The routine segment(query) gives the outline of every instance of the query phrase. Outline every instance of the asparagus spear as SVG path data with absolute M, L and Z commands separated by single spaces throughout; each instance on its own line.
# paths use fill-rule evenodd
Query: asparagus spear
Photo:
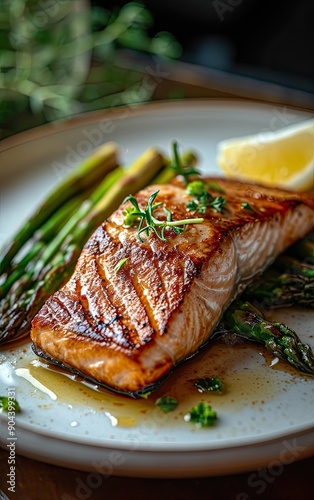
M 288 253 L 281 256 L 276 260 L 271 269 L 267 270 L 260 278 L 247 288 L 245 295 L 249 300 L 255 299 L 267 306 L 278 307 L 297 305 L 310 308 L 314 307 L 314 265 L 311 265 L 308 253 L 309 247 L 305 239 L 300 241 L 300 249 L 303 249 L 301 254 L 303 258 L 302 262 L 293 257 Z
M 28 263 L 27 268 L 20 270 L 20 264 L 8 278 L 2 286 L 3 290 L 7 287 L 15 276 L 21 273 L 21 279 L 15 281 L 13 290 L 11 290 L 11 296 L 6 298 L 10 303 L 16 301 L 23 291 L 32 286 L 40 277 L 46 267 L 51 261 L 60 248 L 64 241 L 77 224 L 88 212 L 91 206 L 99 201 L 99 200 L 117 180 L 123 176 L 124 172 L 123 167 L 118 167 L 107 175 L 104 180 L 92 193 L 88 199 L 81 198 L 80 203 L 74 210 L 68 214 L 68 204 L 66 204 L 48 221 L 52 225 L 57 232 L 52 239 L 47 245 L 42 245 L 42 251 L 39 253 Z M 40 230 L 42 237 L 47 237 L 45 225 Z M 63 225 L 59 218 L 63 215 Z M 4 309 L 8 309 L 7 304 Z M 29 252 L 32 253 L 33 249 Z
M 260 279 L 249 286 L 244 296 L 249 300 L 255 299 L 267 307 L 284 307 L 296 305 L 309 308 L 314 307 L 314 279 L 300 274 L 284 273 L 280 275 L 267 273 Z
M 4 297 L 19 278 L 26 272 L 26 267 L 30 268 L 34 267 L 40 254 L 42 253 L 45 247 L 58 233 L 60 229 L 77 209 L 84 199 L 81 195 L 71 199 L 56 211 L 42 226 L 34 235 L 28 243 L 26 249 L 23 247 L 11 264 L 6 273 L 2 278 L 2 283 L 0 286 L 0 299 Z
M 89 199 L 85 200 L 77 212 L 71 217 L 55 239 L 48 245 L 43 254 L 38 260 L 34 269 L 28 274 L 23 275 L 21 280 L 16 282 L 17 289 L 5 299 L 2 300 L 1 306 L 2 316 L 0 322 L 0 342 L 15 337 L 20 337 L 28 331 L 32 319 L 48 297 L 67 280 L 72 273 L 83 246 L 86 241 L 99 224 L 113 212 L 130 192 L 134 193 L 146 186 L 164 165 L 165 161 L 161 154 L 153 149 L 148 149 L 142 156 L 137 159 L 125 173 L 118 169 L 107 176 L 103 182 L 92 194 Z
M 309 345 L 302 343 L 297 334 L 291 329 L 279 322 L 270 322 L 265 319 L 260 311 L 255 306 L 248 302 L 237 299 L 231 305 L 224 314 L 223 321 L 223 325 L 226 330 L 230 329 L 239 336 L 252 341 L 257 342 L 262 344 L 277 357 L 289 363 L 301 372 L 314 375 L 314 355 Z
M 96 150 L 94 154 L 87 158 L 79 167 L 75 169 L 53 190 L 22 227 L 4 248 L 0 256 L 0 275 L 6 271 L 13 258 L 23 246 L 52 214 L 67 200 L 74 195 L 80 192 L 85 191 L 94 185 L 104 177 L 104 175 L 114 169 L 117 165 L 117 149 L 114 143 L 107 143 Z

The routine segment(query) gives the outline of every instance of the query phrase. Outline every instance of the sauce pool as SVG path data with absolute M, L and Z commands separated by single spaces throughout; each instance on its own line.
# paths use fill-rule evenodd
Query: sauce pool
M 134 399 L 113 393 L 36 357 L 22 356 L 17 360 L 14 367 L 16 375 L 24 379 L 36 389 L 36 393 L 41 392 L 51 399 L 51 403 L 56 402 L 70 406 L 78 406 L 92 409 L 98 412 L 104 412 L 114 427 L 133 427 L 143 423 L 148 417 L 153 417 L 155 421 L 167 422 L 167 426 L 176 425 L 180 422 L 185 426 L 184 417 L 192 407 L 201 401 L 206 401 L 217 411 L 239 412 L 243 407 L 261 407 L 279 393 L 285 391 L 295 376 L 299 379 L 301 375 L 284 363 L 277 360 L 263 347 L 240 341 L 230 345 L 218 340 L 201 349 L 198 355 L 176 367 L 166 381 L 147 398 Z M 194 385 L 197 379 L 206 377 L 220 377 L 223 387 L 222 393 L 205 392 L 201 393 Z M 155 404 L 156 400 L 163 396 L 173 396 L 178 402 L 177 408 L 170 413 L 164 414 Z M 291 375 L 278 383 L 278 370 L 283 370 Z M 48 404 L 45 396 L 45 404 L 39 405 L 44 409 Z

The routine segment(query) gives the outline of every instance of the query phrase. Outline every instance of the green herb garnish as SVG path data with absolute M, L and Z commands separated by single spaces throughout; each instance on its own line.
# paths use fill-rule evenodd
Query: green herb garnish
M 211 426 L 215 423 L 217 419 L 217 415 L 215 411 L 211 407 L 208 403 L 204 402 L 200 402 L 192 408 L 188 414 L 184 416 L 185 421 L 195 423 L 200 427 Z
M 198 388 L 200 392 L 222 392 L 223 386 L 221 380 L 217 377 L 210 378 L 204 377 L 206 378 L 200 378 L 196 381 L 194 385 Z
M 191 182 L 186 186 L 186 194 L 194 196 L 198 198 L 198 197 L 205 194 L 206 192 L 206 187 L 205 183 L 201 180 L 196 180 Z
M 165 413 L 171 412 L 172 411 L 177 407 L 178 403 L 176 399 L 170 396 L 166 396 L 157 399 L 155 404 Z
M 6 396 L 0 396 L 0 410 L 7 411 L 5 412 L 11 411 L 9 412 L 13 411 L 17 413 L 21 411 L 19 403 L 14 399 L 10 399 Z
M 151 195 L 148 201 L 147 206 L 144 210 L 140 208 L 136 199 L 133 195 L 127 196 L 123 202 L 124 203 L 130 201 L 134 208 L 132 212 L 128 211 L 124 220 L 124 224 L 129 227 L 139 221 L 137 234 L 140 241 L 143 242 L 140 234 L 145 233 L 148 237 L 150 232 L 152 230 L 161 241 L 166 241 L 165 234 L 164 235 L 166 228 L 171 228 L 177 235 L 184 231 L 186 225 L 191 224 L 201 223 L 205 220 L 202 218 L 197 218 L 172 221 L 172 213 L 165 207 L 163 207 L 166 216 L 166 220 L 159 220 L 153 216 L 154 210 L 162 205 L 162 202 L 154 204 L 153 203 L 159 192 L 159 190 Z M 132 215 L 132 224 L 130 224 L 130 215 Z
M 138 216 L 134 214 L 138 213 L 137 212 L 136 208 L 133 206 L 132 207 L 128 206 L 127 208 L 126 206 L 122 213 L 124 217 L 123 222 L 125 227 L 132 227 L 138 219 Z
M 200 172 L 196 169 L 191 166 L 183 166 L 180 157 L 178 153 L 178 146 L 176 141 L 173 141 L 172 145 L 173 149 L 173 153 L 174 159 L 172 165 L 177 175 L 179 175 L 183 177 L 185 183 L 186 185 L 189 181 L 189 177 L 192 175 L 200 175 Z
M 206 185 L 202 180 L 193 181 L 186 186 L 186 193 L 195 197 L 195 199 L 189 201 L 186 205 L 187 210 L 196 211 L 203 214 L 206 213 L 207 208 L 210 207 L 218 212 L 222 212 L 223 207 L 226 203 L 226 199 L 224 197 L 220 196 L 213 197 L 207 190 Z
M 241 207 L 244 209 L 252 211 L 254 211 L 253 207 L 248 203 L 244 202 L 245 203 L 242 203 Z
M 118 272 L 123 266 L 127 261 L 128 259 L 128 257 L 124 258 L 123 258 L 115 265 L 114 270 L 116 272 Z
M 187 210 L 192 211 L 197 211 L 199 206 L 199 205 L 196 201 L 192 200 L 188 201 L 190 202 L 187 202 L 186 206 Z
M 218 197 L 215 197 L 210 205 L 213 208 L 218 212 L 222 212 L 222 210 L 226 203 L 226 199 L 225 198 L 221 196 L 216 196 Z
M 138 395 L 144 399 L 148 399 L 148 398 L 152 393 L 152 391 L 148 391 L 144 392 Z

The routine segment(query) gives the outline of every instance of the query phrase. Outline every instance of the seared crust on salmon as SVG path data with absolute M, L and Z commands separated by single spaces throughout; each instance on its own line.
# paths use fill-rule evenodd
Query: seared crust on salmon
M 53 362 L 59 363 L 114 390 L 132 394 L 143 392 L 163 378 L 179 362 L 195 353 L 211 336 L 223 313 L 236 296 L 284 250 L 314 227 L 314 198 L 309 194 L 300 194 L 222 179 L 207 179 L 203 181 L 218 183 L 225 192 L 226 203 L 221 214 L 208 207 L 202 224 L 189 224 L 181 234 L 175 234 L 172 229 L 166 229 L 166 243 L 152 233 L 139 241 L 136 227 L 126 228 L 123 224 L 123 205 L 98 228 L 86 244 L 79 259 L 74 273 L 68 283 L 50 297 L 33 320 L 31 334 L 35 352 Z M 156 201 L 162 201 L 172 213 L 173 220 L 192 218 L 185 205 L 191 198 L 179 182 L 167 185 L 151 186 L 135 195 L 140 206 L 146 206 L 150 195 L 160 188 Z M 126 263 L 117 271 L 114 267 L 125 257 Z M 165 217 L 161 206 L 156 211 L 156 217 Z M 209 188 L 213 197 L 218 194 Z

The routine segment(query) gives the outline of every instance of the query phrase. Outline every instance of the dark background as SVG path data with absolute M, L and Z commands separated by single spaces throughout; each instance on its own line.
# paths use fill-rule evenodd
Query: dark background
M 28 78 L 43 88 L 56 83 L 59 94 L 58 105 L 52 105 L 48 98 L 29 95 L 16 86 L 24 79 L 24 73 L 15 69 L 14 64 L 10 70 L 4 67 L 9 76 L 9 89 L 0 89 L 0 139 L 47 122 L 65 118 L 77 114 L 113 106 L 112 94 L 120 97 L 114 101 L 126 105 L 154 100 L 193 98 L 228 98 L 247 99 L 284 104 L 314 111 L 314 0 L 135 0 L 150 10 L 153 21 L 147 36 L 145 27 L 139 30 L 149 41 L 160 31 L 167 31 L 174 35 L 182 47 L 182 54 L 173 60 L 157 58 L 156 51 L 145 51 L 141 45 L 137 51 L 130 50 L 130 46 L 117 43 L 107 47 L 99 58 L 93 46 L 93 58 L 82 83 L 71 81 L 73 93 L 62 87 L 63 75 L 67 83 L 71 68 L 60 55 L 53 60 L 49 59 L 50 44 L 57 54 L 60 49 L 60 36 L 57 23 L 53 24 L 53 17 L 47 17 L 50 21 L 29 43 L 27 49 L 35 54 L 42 37 L 47 63 L 42 65 L 43 73 L 37 71 L 37 58 L 33 57 Z M 148 67 L 161 68 L 161 74 L 165 76 L 154 89 L 138 96 L 127 91 L 135 88 L 145 76 Z M 103 6 L 110 15 L 132 0 L 89 0 L 92 6 Z M 0 25 L 0 49 L 10 47 L 9 38 Z M 96 16 L 93 27 L 96 31 L 104 29 L 101 21 L 98 28 Z M 52 81 L 45 80 L 45 69 L 52 73 Z M 40 7 L 42 0 L 36 0 Z M 42 64 L 42 54 L 38 64 Z M 11 76 L 16 73 L 16 80 Z M 169 44 L 173 48 L 177 44 Z
M 181 60 L 224 71 L 229 73 L 247 76 L 308 92 L 314 93 L 314 0 L 145 0 L 141 2 L 151 10 L 155 21 L 153 31 L 168 30 L 176 36 L 183 49 Z M 92 0 L 93 4 L 110 8 L 123 5 L 128 2 L 117 0 Z

